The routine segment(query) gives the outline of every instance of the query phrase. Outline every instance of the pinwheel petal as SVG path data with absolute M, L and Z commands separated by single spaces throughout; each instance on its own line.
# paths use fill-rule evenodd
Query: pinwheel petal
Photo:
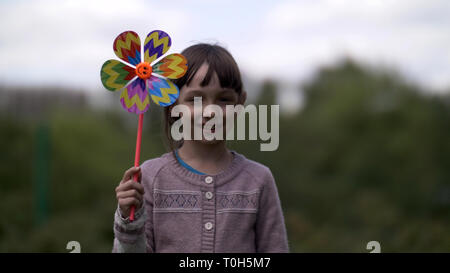
M 141 61 L 141 43 L 138 34 L 132 31 L 125 31 L 117 36 L 114 42 L 113 47 L 115 53 L 117 57 L 133 65 L 138 65 Z
M 144 44 L 144 61 L 148 63 L 152 63 L 153 62 L 167 52 L 171 45 L 171 41 L 170 36 L 165 32 L 160 30 L 156 30 L 149 33 L 146 38 Z
M 157 105 L 165 107 L 170 105 L 175 102 L 179 95 L 179 90 L 177 86 L 168 80 L 153 76 L 147 80 L 147 89 L 152 99 Z
M 170 79 L 177 79 L 181 77 L 186 73 L 187 69 L 187 61 L 183 55 L 177 53 L 171 54 L 165 57 L 157 63 L 152 67 L 154 73 L 156 73 Z
M 149 95 L 145 87 L 145 81 L 139 78 L 137 79 L 127 86 L 122 92 L 120 97 L 120 101 L 124 109 L 131 113 L 139 114 L 143 113 L 147 111 L 149 107 Z
M 129 81 L 133 79 L 136 75 L 135 69 L 119 61 L 115 60 L 107 60 L 103 65 L 101 69 L 101 80 L 105 88 L 111 91 L 115 91 L 125 86 Z

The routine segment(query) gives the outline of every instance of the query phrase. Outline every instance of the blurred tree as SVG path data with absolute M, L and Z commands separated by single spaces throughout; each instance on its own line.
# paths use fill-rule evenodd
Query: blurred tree
M 382 246 L 382 251 L 444 251 L 450 247 L 450 235 L 444 231 L 450 228 L 450 211 L 443 209 L 450 199 L 448 195 L 450 176 L 448 169 L 450 164 L 449 127 L 450 123 L 449 106 L 441 98 L 428 95 L 426 91 L 408 83 L 397 73 L 388 69 L 363 66 L 350 59 L 344 59 L 336 65 L 322 68 L 303 88 L 306 100 L 303 110 L 295 116 L 280 116 L 280 147 L 276 152 L 259 152 L 259 146 L 248 142 L 233 143 L 235 148 L 253 159 L 269 166 L 276 179 L 285 213 L 293 251 L 366 251 L 365 244 L 372 240 L 378 240 Z
M 276 98 L 277 92 L 277 87 L 275 81 L 268 79 L 266 79 L 262 84 L 261 90 L 256 102 L 256 105 L 271 105 L 276 104 L 277 100 Z

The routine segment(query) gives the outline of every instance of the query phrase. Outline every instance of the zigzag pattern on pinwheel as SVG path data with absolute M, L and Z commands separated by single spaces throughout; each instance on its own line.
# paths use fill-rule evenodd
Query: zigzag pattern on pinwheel
M 168 81 L 162 81 L 163 85 L 155 90 L 150 90 L 151 96 L 153 101 L 157 104 L 161 106 L 166 106 L 170 105 L 176 100 L 178 93 L 179 92 L 177 87 L 172 82 Z
M 101 71 L 101 77 L 103 85 L 110 91 L 115 91 L 122 88 L 124 86 L 136 75 L 134 69 L 123 64 L 118 61 L 114 60 L 108 60 L 103 64 Z
M 144 111 L 147 106 L 148 106 L 149 102 L 149 96 L 145 96 L 144 102 L 143 100 L 142 102 L 137 92 L 130 100 L 127 89 L 124 89 L 124 90 L 122 93 L 120 98 L 124 103 L 128 109 L 129 109 L 135 105 L 137 106 L 137 107 L 140 111 Z
M 179 54 L 171 54 L 160 61 L 156 64 L 155 64 L 153 68 L 153 72 L 161 75 L 168 78 L 172 79 L 176 79 L 181 77 L 186 73 L 187 69 L 187 62 L 185 58 L 181 55 Z
M 160 31 L 152 31 L 147 37 L 144 43 L 144 60 L 149 63 L 151 63 L 164 54 L 169 49 L 171 45 L 171 41 L 169 36 L 164 32 Z
M 136 33 L 132 32 L 126 32 L 125 38 L 123 35 L 119 35 L 116 39 L 114 45 L 114 51 L 117 56 L 121 59 L 129 62 L 134 65 L 139 64 L 141 59 L 140 52 L 140 41 L 139 37 Z
M 186 68 L 186 59 L 183 57 L 178 56 L 178 54 L 174 54 L 170 56 L 168 56 L 168 62 L 165 62 L 162 66 L 163 71 L 168 71 L 162 75 L 168 78 L 175 79 L 182 77 L 185 73 L 187 69 Z
M 141 61 L 141 55 L 139 50 L 137 48 L 135 51 L 135 54 L 133 55 L 126 53 L 123 54 L 128 54 L 128 61 L 131 64 L 136 65 L 140 63 Z M 123 48 L 122 51 L 124 51 Z

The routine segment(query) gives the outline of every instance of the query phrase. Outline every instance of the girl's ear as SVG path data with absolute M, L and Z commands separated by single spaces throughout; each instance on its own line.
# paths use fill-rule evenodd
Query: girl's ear
M 243 90 L 242 91 L 239 95 L 238 101 L 237 105 L 238 104 L 244 105 L 246 101 L 247 97 L 247 92 Z

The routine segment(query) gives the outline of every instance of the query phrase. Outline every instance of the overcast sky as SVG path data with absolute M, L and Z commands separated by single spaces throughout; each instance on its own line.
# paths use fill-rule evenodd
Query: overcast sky
M 352 56 L 369 63 L 391 66 L 401 71 L 405 76 L 438 92 L 442 92 L 450 86 L 450 0 L 365 0 L 235 1 L 194 0 L 184 1 L 104 0 L 100 1 L 90 0 L 57 1 L 43 0 L 2 0 L 0 4 L 0 83 L 25 85 L 58 84 L 95 90 L 102 89 L 99 74 L 102 63 L 108 59 L 116 58 L 112 49 L 112 42 L 119 33 L 126 30 L 135 30 L 143 39 L 151 30 L 160 29 L 166 31 L 172 37 L 172 46 L 169 53 L 179 52 L 186 47 L 198 42 L 217 42 L 226 47 L 235 57 L 244 74 L 256 80 L 272 76 L 293 86 L 308 78 L 320 65 L 332 63 L 344 55 Z

